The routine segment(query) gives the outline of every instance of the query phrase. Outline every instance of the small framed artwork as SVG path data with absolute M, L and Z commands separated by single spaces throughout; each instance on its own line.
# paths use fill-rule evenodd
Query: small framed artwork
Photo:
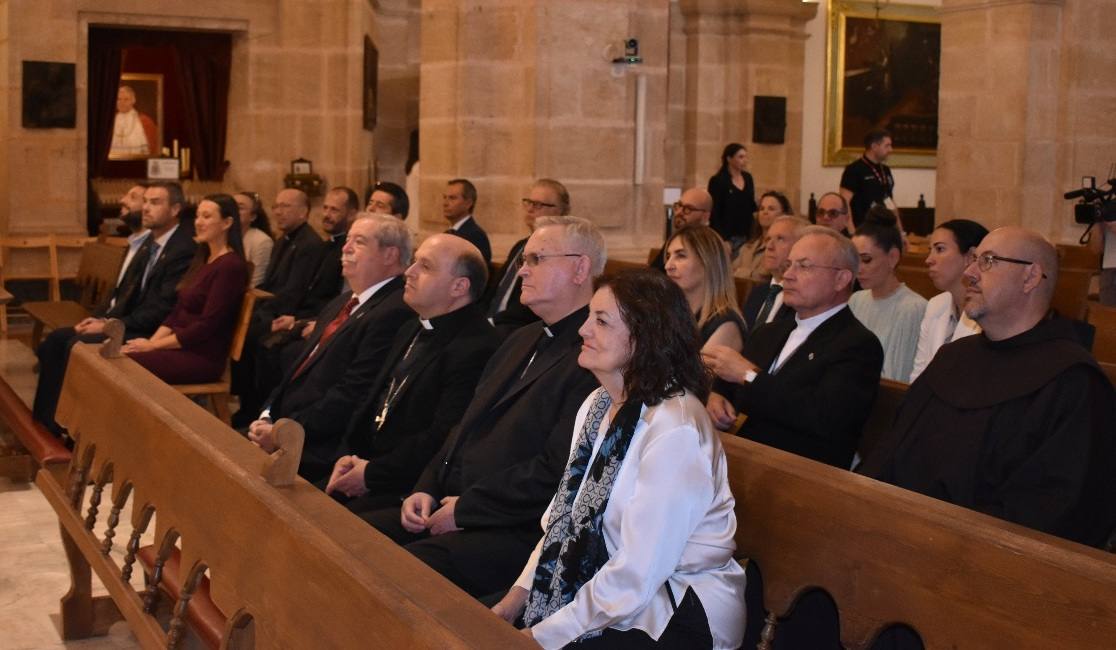
M 377 123 L 378 51 L 369 37 L 365 35 L 364 44 L 363 81 L 364 90 L 363 101 L 363 129 L 373 131 Z
M 864 136 L 873 129 L 886 129 L 892 133 L 895 149 L 888 161 L 892 167 L 936 167 L 941 36 L 940 21 L 936 7 L 847 0 L 831 0 L 829 6 L 824 142 L 824 165 L 841 166 L 853 161 L 862 154 Z
M 163 74 L 122 73 L 117 95 L 112 140 L 108 156 L 109 160 L 127 160 L 144 159 L 161 155 L 163 136 Z
M 312 174 L 312 162 L 302 158 L 291 161 L 291 174 L 294 176 L 307 176 Z
M 71 63 L 32 61 L 22 61 L 23 80 L 22 89 L 22 127 L 27 128 L 74 128 L 76 124 L 76 107 L 75 64 Z
M 150 180 L 178 180 L 180 177 L 180 163 L 179 159 L 170 157 L 151 157 L 147 159 L 147 178 Z

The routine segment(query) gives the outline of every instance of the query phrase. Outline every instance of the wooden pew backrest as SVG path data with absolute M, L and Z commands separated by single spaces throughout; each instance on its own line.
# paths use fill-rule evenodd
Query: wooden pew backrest
M 919 632 L 927 648 L 1109 648 L 1116 637 L 1116 561 L 1108 554 L 739 438 L 723 436 L 731 487 L 736 499 L 738 555 L 756 563 L 762 572 L 767 609 L 784 616 L 800 592 L 810 587 L 821 587 L 834 597 L 840 613 L 842 642 L 849 648 L 866 648 L 881 628 L 890 623 L 906 623 Z
M 64 536 L 95 569 L 144 647 L 166 646 L 168 636 L 144 609 L 144 599 L 121 580 L 121 566 L 100 551 L 103 543 L 74 504 L 80 504 L 88 480 L 93 481 L 90 503 L 98 504 L 108 476 L 112 478 L 106 498 L 117 514 L 131 494 L 134 528 L 142 532 L 152 511 L 156 522 L 155 543 L 161 555 L 169 555 L 177 542 L 181 552 L 181 583 L 189 588 L 207 570 L 212 600 L 229 619 L 230 630 L 250 615 L 257 647 L 396 647 L 400 648 L 527 647 L 524 638 L 474 600 L 301 479 L 289 488 L 273 488 L 259 475 L 267 454 L 126 357 L 103 360 L 94 346 L 82 344 L 73 348 L 57 417 L 79 439 L 67 487 L 62 473 L 41 472 L 37 480 L 61 519 Z

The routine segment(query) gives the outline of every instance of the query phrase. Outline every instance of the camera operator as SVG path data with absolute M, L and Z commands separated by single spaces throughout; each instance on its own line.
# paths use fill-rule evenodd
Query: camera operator
M 1116 221 L 1097 223 L 1096 232 L 1090 242 L 1090 247 L 1102 254 L 1099 296 L 1099 302 L 1106 306 L 1116 306 Z

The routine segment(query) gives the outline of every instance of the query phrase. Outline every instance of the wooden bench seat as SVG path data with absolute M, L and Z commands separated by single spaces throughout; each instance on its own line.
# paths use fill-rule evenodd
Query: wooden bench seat
M 93 345 L 78 344 L 73 349 L 58 409 L 58 419 L 78 440 L 70 467 L 40 472 L 36 482 L 59 517 L 73 586 L 62 602 L 62 631 L 67 641 L 105 632 L 110 622 L 124 618 L 144 648 L 177 647 L 200 613 L 190 616 L 191 602 L 209 600 L 228 619 L 221 630 L 219 648 L 332 648 L 355 647 L 410 648 L 527 648 L 530 642 L 484 607 L 313 486 L 293 476 L 300 451 L 286 446 L 275 460 L 168 385 L 151 381 L 151 375 L 127 357 L 104 359 Z M 155 532 L 150 586 L 138 593 L 129 583 L 139 554 L 141 537 L 152 525 Z M 122 564 L 110 553 L 118 521 L 130 511 L 133 529 Z M 169 625 L 165 629 L 154 614 L 172 589 L 178 593 Z M 91 573 L 96 572 L 110 596 L 92 597 Z M 194 628 L 211 641 L 217 625 Z M 290 485 L 283 485 L 275 468 L 282 466 Z M 208 578 L 209 593 L 200 590 Z
M 778 623 L 803 592 L 819 586 L 834 598 L 840 615 L 841 640 L 846 648 L 867 648 L 880 630 L 892 623 L 904 623 L 918 632 L 926 648 L 1109 648 L 1116 637 L 1116 559 L 1111 555 L 737 437 L 723 436 L 731 485 L 736 501 L 738 554 L 756 564 L 762 573 L 769 634 L 778 634 Z
M 0 456 L 0 476 L 5 476 L 14 481 L 25 482 L 32 480 L 39 468 L 48 465 L 59 465 L 69 463 L 71 459 L 71 453 L 62 442 L 38 422 L 33 419 L 31 411 L 5 379 L 0 378 L 0 418 L 14 434 L 21 448 L 11 449 L 7 455 Z

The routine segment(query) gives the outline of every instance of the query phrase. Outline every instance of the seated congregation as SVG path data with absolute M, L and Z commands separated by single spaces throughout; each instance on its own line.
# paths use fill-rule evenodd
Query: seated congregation
M 895 273 L 906 242 L 897 219 L 882 207 L 872 207 L 850 233 L 849 201 L 838 192 L 822 195 L 816 225 L 794 214 L 783 195 L 761 196 L 756 240 L 716 211 L 710 191 L 691 187 L 675 206 L 675 229 L 650 268 L 603 275 L 608 252 L 596 225 L 571 213 L 570 195 L 559 181 L 539 179 L 521 201 L 529 236 L 515 243 L 498 273 L 491 273 L 489 240 L 475 217 L 476 187 L 458 178 L 446 185 L 442 211 L 451 227 L 413 246 L 402 187 L 379 183 L 362 206 L 351 188 L 332 188 L 322 204 L 326 242 L 309 226 L 310 200 L 297 188 L 279 191 L 272 214 L 280 235 L 271 242 L 266 212 L 252 193 L 207 196 L 187 221 L 181 189 L 173 182 L 142 187 L 141 216 L 108 304 L 74 327 L 56 329 L 41 342 L 34 418 L 61 437 L 68 434 L 55 418 L 71 349 L 78 342 L 100 342 L 113 321 L 124 323 L 124 353 L 170 385 L 214 381 L 224 372 L 238 311 L 251 291 L 257 298 L 231 382 L 242 406 L 232 425 L 267 453 L 283 447 L 277 421 L 292 419 L 306 431 L 297 473 L 544 647 L 735 647 L 758 638 L 759 605 L 744 596 L 751 582 L 735 558 L 739 533 L 730 464 L 718 430 L 808 459 L 1088 546 L 1103 548 L 1116 530 L 1116 395 L 1071 322 L 1051 311 L 1059 269 L 1057 250 L 1039 234 L 1014 226 L 988 231 L 974 221 L 948 220 L 932 232 L 927 266 L 939 294 L 928 302 L 903 284 Z M 911 383 L 888 431 L 866 448 L 862 437 L 883 379 Z M 743 303 L 734 286 L 734 270 L 754 283 Z M 256 231 L 268 242 L 271 255 L 247 253 L 260 247 Z

